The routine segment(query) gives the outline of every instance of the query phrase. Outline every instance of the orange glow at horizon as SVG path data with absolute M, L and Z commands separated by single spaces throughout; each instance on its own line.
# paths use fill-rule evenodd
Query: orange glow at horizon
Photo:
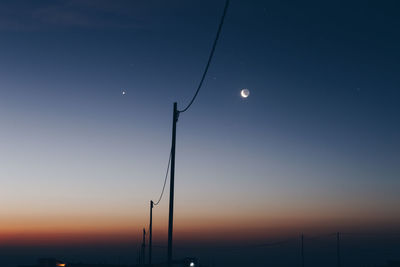
M 383 220 L 378 220 L 366 222 L 361 219 L 357 220 L 353 218 L 314 217 L 308 218 L 296 216 L 256 216 L 236 216 L 205 217 L 195 216 L 176 216 L 174 228 L 174 239 L 178 242 L 195 242 L 199 243 L 216 242 L 237 242 L 245 240 L 253 241 L 297 235 L 301 233 L 312 234 L 342 230 L 378 229 L 378 225 L 393 225 L 393 229 L 397 226 L 393 223 L 389 224 Z M 0 245 L 9 245 L 13 246 L 24 245 L 51 245 L 64 246 L 69 245 L 134 244 L 141 241 L 141 229 L 144 225 L 147 230 L 148 220 L 141 220 L 130 217 L 100 216 L 75 217 L 71 216 L 62 218 L 58 217 L 44 216 L 33 217 L 28 216 L 2 219 L 3 224 L 0 229 L 1 240 Z M 156 218 L 154 222 L 153 231 L 154 242 L 164 243 L 166 239 L 167 230 L 166 218 Z

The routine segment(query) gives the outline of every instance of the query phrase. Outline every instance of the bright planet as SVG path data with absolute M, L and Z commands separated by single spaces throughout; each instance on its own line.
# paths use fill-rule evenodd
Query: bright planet
M 246 98 L 250 95 L 250 91 L 247 89 L 242 89 L 240 93 L 242 98 Z

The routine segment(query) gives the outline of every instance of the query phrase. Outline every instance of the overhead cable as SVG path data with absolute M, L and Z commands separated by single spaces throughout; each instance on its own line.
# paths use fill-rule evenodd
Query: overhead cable
M 212 48 L 204 71 L 199 84 L 195 93 L 193 97 L 189 103 L 184 109 L 180 110 L 179 111 L 179 112 L 183 112 L 187 111 L 194 101 L 198 94 L 202 86 L 207 73 L 214 54 L 215 50 L 222 28 L 229 4 L 229 0 L 226 0 L 225 6 L 223 12 L 215 39 Z

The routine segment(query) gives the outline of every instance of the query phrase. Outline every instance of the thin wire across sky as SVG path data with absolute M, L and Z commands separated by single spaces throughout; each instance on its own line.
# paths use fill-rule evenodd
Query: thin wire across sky
M 179 109 L 179 113 L 182 113 L 188 110 L 193 103 L 197 96 L 203 84 L 204 80 L 206 76 L 211 62 L 217 45 L 222 28 L 229 5 L 230 0 L 227 0 L 225 4 L 224 10 L 220 22 L 217 32 L 207 63 L 199 84 L 195 93 L 193 97 L 189 103 L 184 109 L 180 110 Z
M 226 15 L 229 6 L 230 0 L 226 0 L 222 16 L 219 25 L 216 36 L 214 40 L 212 48 L 204 71 L 196 91 L 194 95 L 188 105 L 183 109 L 178 111 L 178 113 L 182 113 L 188 110 L 193 103 L 202 87 L 204 80 L 206 76 L 213 57 L 219 38 Z M 167 169 L 164 181 L 162 190 L 160 196 L 156 202 L 152 205 L 156 206 L 159 204 L 163 196 L 165 189 L 166 183 L 168 176 L 171 160 L 171 153 L 170 151 Z
M 158 202 L 154 202 L 153 205 L 156 206 L 160 203 L 161 200 L 165 190 L 165 187 L 169 172 L 170 165 L 171 161 L 171 153 L 170 151 L 169 158 L 167 168 L 167 170 L 165 176 L 163 187 L 160 195 L 157 201 Z

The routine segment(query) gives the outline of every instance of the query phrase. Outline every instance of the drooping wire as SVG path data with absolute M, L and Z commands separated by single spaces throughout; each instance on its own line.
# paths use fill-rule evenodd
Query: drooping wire
M 157 206 L 161 200 L 164 192 L 166 183 L 168 176 L 170 166 L 171 158 L 171 151 L 170 153 L 168 163 L 167 169 L 164 181 L 163 187 L 159 198 L 157 202 L 153 203 L 154 206 Z
M 340 232 L 341 235 L 350 236 L 384 236 L 399 237 L 400 235 L 400 233 L 388 233 L 370 232 Z
M 295 240 L 297 240 L 297 238 L 288 238 L 288 239 L 280 241 L 273 242 L 269 243 L 260 244 L 252 245 L 246 246 L 250 248 L 263 247 L 268 247 L 277 246 L 289 243 Z
M 294 238 L 290 238 L 283 240 L 273 242 L 258 244 L 247 245 L 233 246 L 224 246 L 217 248 L 223 250 L 226 252 L 231 252 L 239 250 L 248 249 L 261 248 L 274 247 L 284 245 L 292 242 L 297 240 L 299 238 L 295 237 L 297 238 L 292 237 Z
M 328 233 L 326 234 L 322 234 L 309 237 L 309 236 L 304 235 L 304 240 L 311 241 L 316 241 L 314 240 L 318 241 L 322 240 L 322 239 L 327 237 L 336 236 L 337 233 Z
M 178 112 L 183 112 L 187 111 L 194 101 L 198 94 L 201 88 L 208 70 L 215 51 L 215 50 L 220 34 L 224 21 L 230 1 L 226 0 L 226 1 L 222 17 L 221 18 L 217 33 L 214 42 L 204 71 L 197 89 L 193 97 L 187 106 L 183 109 Z

